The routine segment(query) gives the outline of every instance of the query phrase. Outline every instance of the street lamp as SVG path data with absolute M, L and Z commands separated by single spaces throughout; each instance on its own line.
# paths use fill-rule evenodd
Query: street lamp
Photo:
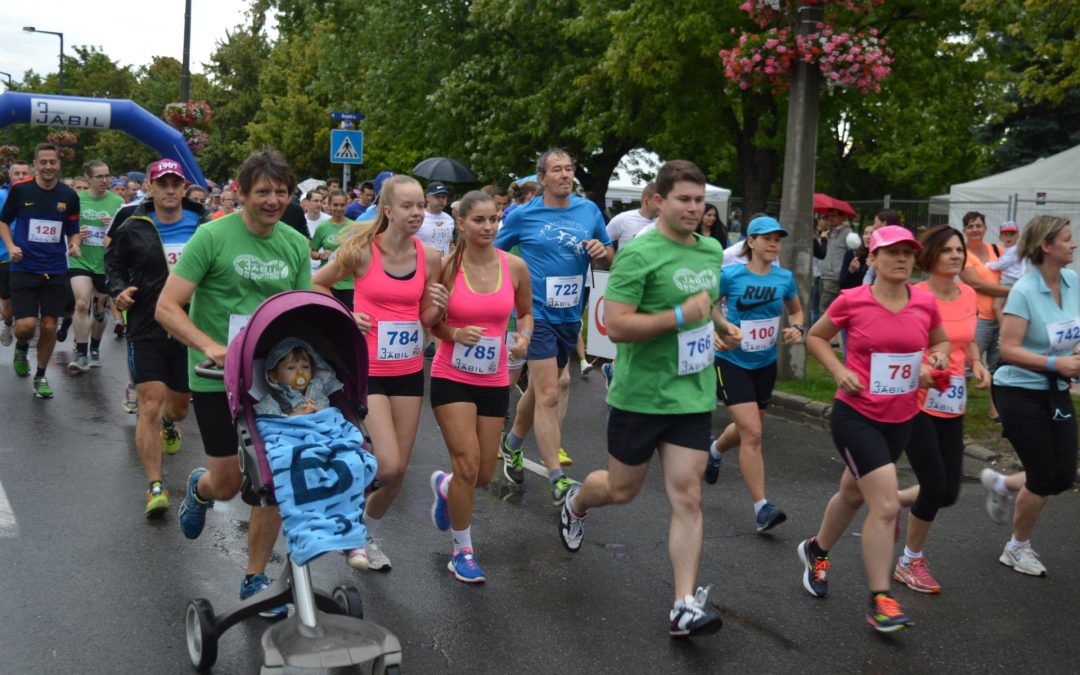
M 59 83 L 58 90 L 58 94 L 63 95 L 64 67 L 63 63 L 64 49 L 64 38 L 62 32 L 57 32 L 37 29 L 34 27 L 23 27 L 23 31 L 29 33 L 38 33 L 54 35 L 58 36 L 60 41 Z

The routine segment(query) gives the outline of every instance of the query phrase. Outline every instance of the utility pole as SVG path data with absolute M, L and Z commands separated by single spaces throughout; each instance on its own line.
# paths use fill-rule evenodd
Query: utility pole
M 812 265 L 814 226 L 813 219 L 813 199 L 820 97 L 821 73 L 818 66 L 799 61 L 795 67 L 791 80 L 783 179 L 780 221 L 791 234 L 785 241 L 781 258 L 783 266 L 793 272 L 804 312 L 805 321 L 809 322 L 811 314 L 810 302 L 812 281 Z M 804 378 L 806 370 L 806 343 L 780 347 L 777 375 L 782 378 Z M 816 24 L 824 20 L 822 6 L 804 1 L 796 10 L 795 27 L 798 35 L 805 36 L 815 31 Z
M 184 37 L 180 100 L 186 102 L 190 100 L 190 48 L 191 26 L 191 0 L 186 0 L 185 7 Z

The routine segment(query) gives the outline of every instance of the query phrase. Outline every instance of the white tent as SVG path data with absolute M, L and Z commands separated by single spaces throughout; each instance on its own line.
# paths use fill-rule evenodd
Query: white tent
M 949 197 L 950 225 L 961 228 L 963 214 L 969 211 L 980 211 L 986 215 L 989 228 L 988 240 L 996 240 L 997 227 L 1003 220 L 1014 220 L 1022 227 L 1035 216 L 1046 214 L 1065 217 L 1071 220 L 1076 236 L 1080 227 L 1080 145 L 1024 166 L 981 179 L 951 186 Z
M 606 198 L 614 202 L 630 203 L 639 201 L 644 187 L 648 181 L 642 175 L 654 176 L 662 164 L 658 156 L 654 153 L 642 150 L 634 150 L 627 154 L 619 163 L 609 183 Z M 706 184 L 706 201 L 716 206 L 720 213 L 722 221 L 727 222 L 731 190 L 718 186 Z

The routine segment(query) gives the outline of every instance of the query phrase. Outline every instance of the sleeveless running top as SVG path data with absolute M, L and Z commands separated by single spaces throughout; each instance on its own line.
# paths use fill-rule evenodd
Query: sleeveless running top
M 507 351 L 505 343 L 507 323 L 515 303 L 515 293 L 506 254 L 497 249 L 500 261 L 500 276 L 498 288 L 490 293 L 476 293 L 469 287 L 463 268 L 458 270 L 448 304 L 446 322 L 451 329 L 477 325 L 483 328 L 481 343 L 470 348 L 450 340 L 443 340 L 434 358 L 430 376 L 443 378 L 470 385 L 493 387 L 508 387 Z
M 356 277 L 354 293 L 354 310 L 371 316 L 371 328 L 365 336 L 368 350 L 369 375 L 382 377 L 408 375 L 423 370 L 423 328 L 420 322 L 420 304 L 426 285 L 426 259 L 422 242 L 413 235 L 417 259 L 416 273 L 408 280 L 398 280 L 388 275 L 383 268 L 381 251 L 374 241 L 371 247 L 371 258 L 365 275 Z

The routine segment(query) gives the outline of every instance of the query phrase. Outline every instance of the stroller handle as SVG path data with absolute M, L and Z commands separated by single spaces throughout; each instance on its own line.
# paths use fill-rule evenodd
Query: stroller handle
M 194 365 L 194 372 L 197 376 L 208 379 L 219 380 L 224 380 L 225 374 L 224 369 L 218 368 L 212 359 L 206 359 Z

